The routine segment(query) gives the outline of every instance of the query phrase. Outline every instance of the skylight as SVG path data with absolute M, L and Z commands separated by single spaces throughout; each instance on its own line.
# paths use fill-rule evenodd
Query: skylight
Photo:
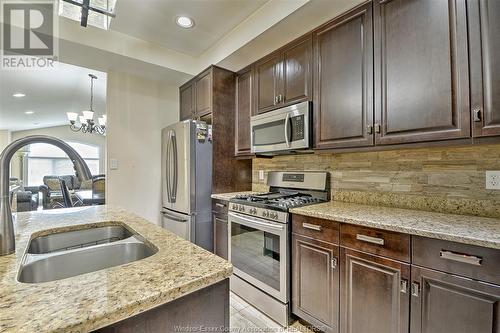
M 80 22 L 81 26 L 85 27 L 89 25 L 103 29 L 108 31 L 112 18 L 115 16 L 114 13 L 117 0 L 59 0 L 59 6 L 58 10 L 59 16 L 68 18 L 69 19 Z

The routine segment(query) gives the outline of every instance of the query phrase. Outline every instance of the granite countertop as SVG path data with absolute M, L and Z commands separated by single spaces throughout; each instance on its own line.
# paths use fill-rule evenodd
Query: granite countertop
M 248 191 L 244 191 L 242 192 L 234 192 L 224 193 L 212 194 L 211 197 L 213 199 L 217 199 L 225 201 L 228 201 L 238 195 L 242 195 L 255 194 L 261 193 L 263 192 Z
M 85 332 L 107 326 L 228 278 L 232 273 L 232 267 L 230 263 L 195 245 L 123 209 L 104 206 L 94 206 L 59 210 L 57 215 L 55 210 L 40 212 L 18 213 L 16 225 L 16 254 L 0 257 L 0 332 Z M 17 279 L 19 265 L 30 237 L 50 233 L 56 228 L 73 229 L 78 225 L 102 225 L 123 223 L 136 232 L 157 248 L 158 252 L 147 258 L 119 266 L 56 281 L 33 284 L 19 283 Z
M 500 219 L 450 214 L 377 206 L 365 205 L 335 201 L 290 209 L 292 213 L 352 224 L 376 228 L 410 234 L 480 246 L 500 249 Z

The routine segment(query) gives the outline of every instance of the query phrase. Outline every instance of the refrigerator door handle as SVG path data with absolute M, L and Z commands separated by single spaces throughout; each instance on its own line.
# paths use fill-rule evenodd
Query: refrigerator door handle
M 172 196 L 172 202 L 176 202 L 177 189 L 178 177 L 178 160 L 177 141 L 176 136 L 174 131 L 172 131 L 172 135 L 171 139 L 172 145 L 172 152 L 174 160 L 173 162 L 174 168 L 173 172 L 174 174 L 173 184 L 172 189 L 172 193 L 171 198 Z
M 171 197 L 170 175 L 170 164 L 171 160 L 170 149 L 171 140 L 170 131 L 167 136 L 166 151 L 166 172 L 165 179 L 167 191 L 167 199 L 170 204 L 172 202 Z
M 180 218 L 176 216 L 170 214 L 165 211 L 162 211 L 161 214 L 167 218 L 177 222 L 187 222 L 188 220 L 189 219 Z

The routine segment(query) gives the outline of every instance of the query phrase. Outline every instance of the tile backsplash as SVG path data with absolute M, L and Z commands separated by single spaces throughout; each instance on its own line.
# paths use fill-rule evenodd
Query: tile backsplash
M 373 204 L 441 212 L 496 217 L 500 217 L 500 190 L 485 190 L 485 170 L 500 170 L 500 144 L 494 145 L 478 145 L 462 147 L 407 149 L 373 152 L 292 155 L 269 158 L 254 158 L 253 163 L 252 188 L 257 191 L 266 190 L 267 172 L 275 170 L 321 170 L 331 172 L 330 187 L 332 199 L 342 201 L 369 204 Z M 265 176 L 264 181 L 259 181 L 259 170 L 264 170 Z

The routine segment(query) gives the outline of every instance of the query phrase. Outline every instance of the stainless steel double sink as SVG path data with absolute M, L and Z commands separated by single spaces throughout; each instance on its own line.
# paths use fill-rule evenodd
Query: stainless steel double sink
M 58 280 L 121 265 L 146 258 L 156 253 L 157 249 L 150 245 L 139 235 L 131 231 L 122 225 L 107 225 L 98 227 L 55 233 L 37 237 L 31 240 L 21 262 L 17 281 L 24 283 L 38 283 Z

